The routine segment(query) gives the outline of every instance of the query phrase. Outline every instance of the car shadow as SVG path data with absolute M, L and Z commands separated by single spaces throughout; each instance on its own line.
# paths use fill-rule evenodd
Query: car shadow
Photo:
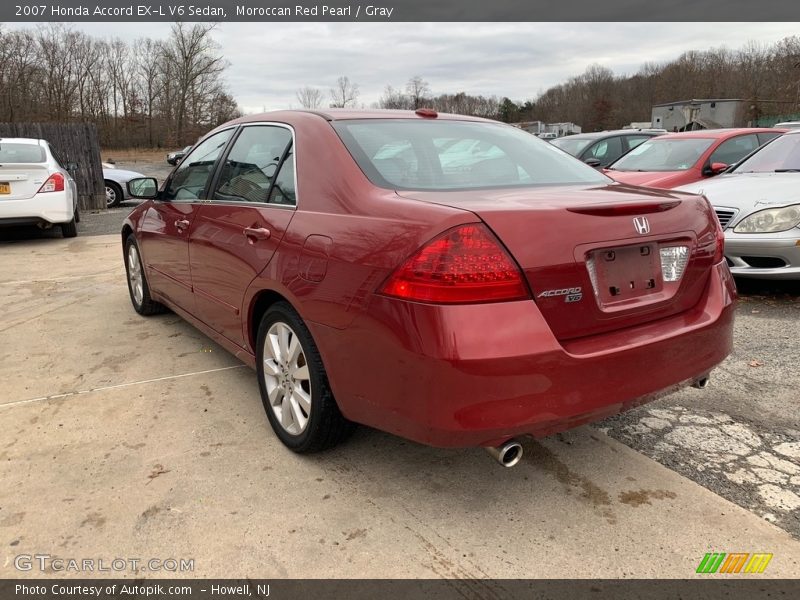
M 741 297 L 762 297 L 766 296 L 773 297 L 777 299 L 791 299 L 800 297 L 800 280 L 776 280 L 744 278 L 735 278 L 737 290 Z
M 63 237 L 60 226 L 54 226 L 48 229 L 44 229 L 34 226 L 23 226 L 25 227 L 0 228 L 0 242 L 20 241 L 24 241 L 40 239 L 58 239 Z

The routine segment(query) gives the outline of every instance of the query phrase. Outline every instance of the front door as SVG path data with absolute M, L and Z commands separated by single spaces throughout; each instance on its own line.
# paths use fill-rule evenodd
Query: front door
M 152 289 L 175 305 L 191 313 L 195 312 L 190 270 L 188 241 L 191 227 L 196 217 L 202 201 L 207 197 L 207 188 L 216 163 L 234 132 L 233 128 L 218 133 L 201 142 L 171 174 L 158 198 L 143 217 L 139 234 L 139 242 L 147 267 L 148 282 Z
M 243 322 L 245 309 L 242 305 L 245 292 L 252 281 L 266 267 L 276 250 L 292 218 L 296 201 L 294 163 L 291 131 L 287 126 L 258 124 L 243 127 L 222 162 L 207 203 L 202 206 L 192 229 L 189 250 L 192 279 L 198 315 L 206 323 L 232 341 L 244 347 Z

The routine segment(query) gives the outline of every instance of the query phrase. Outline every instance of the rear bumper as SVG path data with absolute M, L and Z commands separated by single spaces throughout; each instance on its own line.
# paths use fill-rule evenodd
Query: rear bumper
M 67 192 L 50 192 L 36 195 L 31 198 L 19 200 L 0 199 L 0 224 L 13 225 L 24 223 L 35 223 L 39 222 L 56 223 L 64 223 L 72 220 L 74 213 L 74 208 Z
M 492 445 L 522 434 L 542 436 L 611 415 L 669 393 L 709 372 L 729 354 L 732 346 L 735 286 L 725 262 L 714 267 L 703 299 L 692 309 L 675 317 L 564 344 L 555 339 L 533 301 L 464 306 L 431 306 L 375 297 L 368 312 L 343 331 L 311 323 L 310 328 L 320 348 L 337 401 L 347 418 L 429 445 L 448 447 Z
M 725 254 L 730 263 L 730 270 L 736 276 L 767 279 L 800 279 L 800 229 L 796 228 L 786 232 L 745 236 L 741 234 L 726 233 L 725 246 Z M 765 267 L 757 259 L 766 259 L 770 262 L 783 265 L 771 267 Z

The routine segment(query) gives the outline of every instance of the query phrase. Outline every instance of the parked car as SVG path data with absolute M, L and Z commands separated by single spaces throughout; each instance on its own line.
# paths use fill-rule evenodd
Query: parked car
M 790 121 L 778 123 L 773 126 L 774 128 L 789 129 L 800 129 L 800 121 Z
M 46 140 L 23 138 L 0 138 L 0 226 L 34 225 L 46 229 L 58 224 L 64 237 L 75 237 L 77 233 L 77 223 L 80 219 L 76 184 L 70 173 L 77 165 L 65 162 Z
M 713 205 L 725 233 L 725 254 L 733 274 L 744 277 L 800 280 L 800 164 L 800 130 L 793 130 L 767 144 L 738 165 L 735 169 L 714 179 L 679 188 L 680 190 L 704 194 Z
M 594 167 L 606 167 L 630 150 L 651 138 L 662 134 L 663 132 L 657 131 L 628 129 L 628 130 L 607 131 L 591 133 L 584 133 L 560 138 L 552 141 L 553 145 L 576 157 Z
M 617 181 L 637 185 L 667 189 L 689 184 L 723 172 L 762 145 L 785 131 L 772 128 L 733 128 L 729 129 L 703 130 L 667 134 L 647 141 L 608 166 L 607 174 Z
M 535 135 L 541 139 L 549 141 L 557 139 L 558 137 L 557 133 L 553 132 L 542 132 Z
M 191 144 L 180 150 L 172 152 L 167 155 L 167 162 L 171 165 L 177 165 L 181 160 L 192 148 Z
M 118 206 L 122 202 L 131 198 L 127 190 L 127 182 L 133 179 L 145 177 L 143 174 L 129 170 L 119 169 L 114 165 L 109 163 L 102 163 L 107 207 L 109 208 Z
M 131 301 L 138 314 L 149 315 L 169 307 L 255 369 L 267 417 L 280 441 L 296 452 L 311 452 L 337 444 L 359 423 L 436 447 L 486 446 L 503 465 L 516 464 L 522 452 L 517 435 L 545 435 L 610 415 L 691 383 L 704 387 L 710 372 L 731 350 L 735 288 L 723 255 L 723 233 L 706 199 L 615 184 L 605 175 L 524 131 L 496 122 L 421 109 L 415 112 L 336 110 L 320 112 L 287 111 L 244 117 L 217 128 L 196 145 L 159 189 L 152 177 L 128 182 L 132 194 L 145 199 L 123 223 L 122 240 Z M 457 144 L 478 148 L 471 163 L 462 155 L 445 170 L 439 157 Z

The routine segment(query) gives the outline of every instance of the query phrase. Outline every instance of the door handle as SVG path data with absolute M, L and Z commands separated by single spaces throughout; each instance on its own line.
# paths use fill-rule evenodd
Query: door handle
M 190 224 L 191 223 L 187 220 L 183 219 L 179 220 L 176 220 L 174 223 L 175 227 L 180 230 L 183 231 L 189 228 Z
M 260 240 L 265 240 L 269 238 L 271 234 L 270 230 L 263 228 L 247 227 L 249 228 L 244 228 L 243 233 L 247 237 L 249 241 L 254 242 Z

